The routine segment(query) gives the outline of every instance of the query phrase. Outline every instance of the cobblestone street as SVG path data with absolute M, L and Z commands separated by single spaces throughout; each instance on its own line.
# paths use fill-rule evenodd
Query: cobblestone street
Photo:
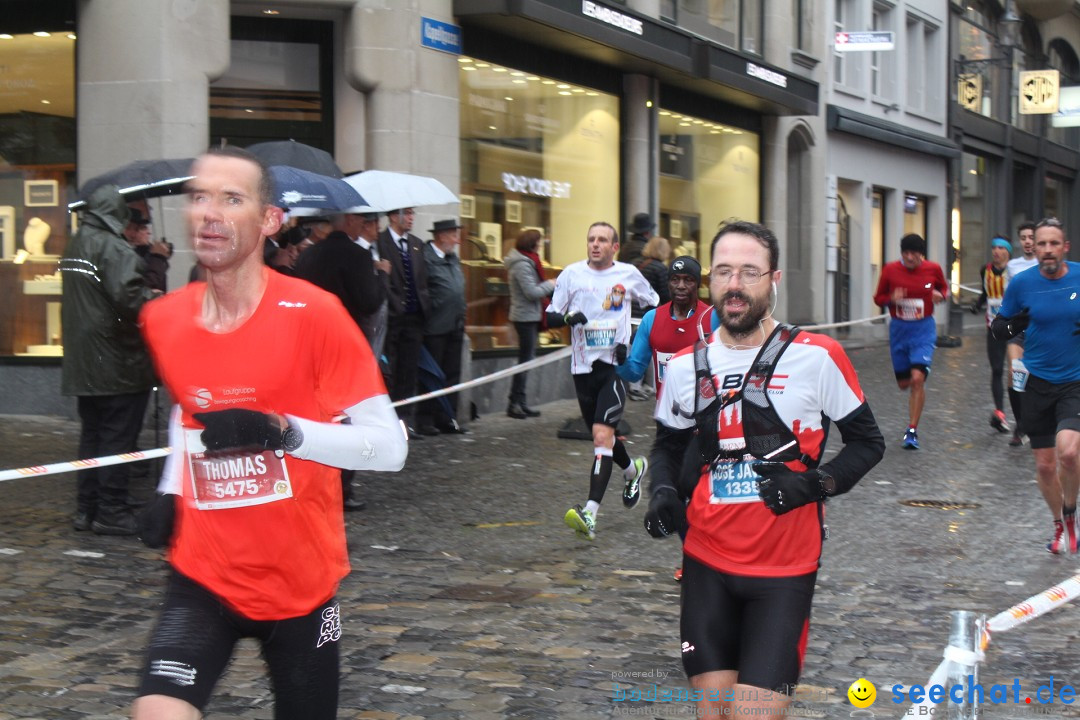
M 578 412 L 574 401 L 542 405 L 543 417 L 523 422 L 492 413 L 471 424 L 472 434 L 414 441 L 403 473 L 365 476 L 360 493 L 369 507 L 346 516 L 353 569 L 339 591 L 344 626 L 340 718 L 426 719 L 687 717 L 688 704 L 624 700 L 635 692 L 686 687 L 678 654 L 679 587 L 671 577 L 679 559 L 678 541 L 653 541 L 641 528 L 646 499 L 630 512 L 621 507 L 617 480 L 612 481 L 593 543 L 580 541 L 561 522 L 567 507 L 585 500 L 591 444 L 556 438 L 556 431 Z M 992 407 L 983 331 L 972 328 L 960 348 L 938 348 L 920 432 L 922 451 L 901 451 L 908 397 L 896 390 L 886 346 L 849 351 L 889 447 L 884 460 L 854 491 L 828 504 L 830 533 L 818 582 L 798 711 L 813 717 L 850 717 L 846 688 L 860 676 L 877 685 L 876 717 L 900 717 L 904 707 L 891 702 L 891 685 L 925 683 L 946 645 L 950 610 L 967 609 L 992 615 L 1078 572 L 1080 557 L 1052 556 L 1043 549 L 1052 525 L 1035 485 L 1030 448 L 1013 448 L 987 424 Z M 144 646 L 162 594 L 166 568 L 161 555 L 133 540 L 73 532 L 74 475 L 66 474 L 0 483 L 0 718 L 125 718 L 133 698 Z M 1078 608 L 1067 606 L 1008 633 L 995 635 L 980 670 L 984 686 L 1018 680 L 1028 694 L 1044 683 L 1080 683 Z M 75 459 L 78 424 L 50 418 L 0 416 L 0 466 L 5 468 Z M 255 644 L 245 643 L 215 693 L 207 717 L 272 718 L 272 700 Z M 652 437 L 651 402 L 632 402 L 628 414 L 632 455 L 647 453 Z M 1030 707 L 984 705 L 982 715 L 993 719 L 1030 716 Z M 972 509 L 950 510 L 904 505 L 909 499 L 971 503 Z M 1080 711 L 1058 702 L 1039 708 L 1063 717 L 1080 717 Z M 134 491 L 148 496 L 154 481 L 143 477 Z

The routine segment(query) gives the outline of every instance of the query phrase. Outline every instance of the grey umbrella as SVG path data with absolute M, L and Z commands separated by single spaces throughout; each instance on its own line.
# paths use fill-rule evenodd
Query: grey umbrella
M 339 179 L 344 175 L 331 155 L 324 150 L 291 140 L 256 143 L 245 148 L 258 157 L 268 166 L 287 166 Z
M 194 160 L 190 158 L 143 160 L 132 162 L 89 179 L 83 185 L 79 194 L 81 200 L 69 205 L 69 209 L 77 209 L 83 206 L 87 198 L 98 188 L 104 185 L 116 185 L 127 199 L 160 197 L 182 191 L 183 184 L 192 178 L 191 169 Z

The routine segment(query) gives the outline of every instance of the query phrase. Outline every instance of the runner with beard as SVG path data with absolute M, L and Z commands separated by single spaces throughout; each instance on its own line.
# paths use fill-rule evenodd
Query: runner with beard
M 655 450 L 666 455 L 666 462 L 683 468 L 678 477 L 656 478 L 644 526 L 653 537 L 663 537 L 686 527 L 681 620 L 682 660 L 701 716 L 783 715 L 798 680 L 806 645 L 809 617 L 824 533 L 824 498 L 848 492 L 882 457 L 885 444 L 848 358 L 836 340 L 776 323 L 770 310 L 780 280 L 778 239 L 769 229 L 757 223 L 736 222 L 723 226 L 713 241 L 710 291 L 721 326 L 705 342 L 681 352 L 669 361 L 656 412 L 658 435 Z M 829 462 L 821 462 L 830 420 L 838 426 L 844 446 Z M 780 348 L 764 377 L 758 374 L 759 353 L 777 346 L 777 340 L 791 343 Z M 751 395 L 757 408 L 764 397 L 766 409 L 754 411 L 755 426 L 747 415 Z M 746 384 L 753 371 L 754 388 Z

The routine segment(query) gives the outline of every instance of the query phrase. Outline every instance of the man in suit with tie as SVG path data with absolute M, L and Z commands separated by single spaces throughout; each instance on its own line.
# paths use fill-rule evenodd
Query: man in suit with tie
M 392 262 L 389 280 L 389 328 L 386 346 L 391 376 L 388 383 L 392 400 L 397 401 L 416 395 L 418 365 L 424 336 L 425 318 L 430 312 L 427 271 L 423 250 L 423 242 L 410 232 L 415 218 L 415 208 L 404 208 L 387 213 L 388 227 L 378 235 L 379 254 Z M 415 404 L 398 407 L 399 416 L 409 427 L 410 438 L 421 437 L 414 431 Z

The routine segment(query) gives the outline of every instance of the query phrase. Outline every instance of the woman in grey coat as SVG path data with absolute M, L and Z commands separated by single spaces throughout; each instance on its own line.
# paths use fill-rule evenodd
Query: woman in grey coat
M 541 301 L 554 293 L 555 281 L 544 280 L 542 264 L 537 251 L 542 238 L 540 232 L 534 229 L 526 229 L 519 234 L 513 250 L 503 259 L 507 269 L 510 291 L 510 304 L 509 319 L 514 324 L 519 340 L 518 364 L 534 359 L 536 353 L 542 313 Z M 522 372 L 513 376 L 507 415 L 519 419 L 539 416 L 540 412 L 530 408 L 526 401 L 526 373 Z

